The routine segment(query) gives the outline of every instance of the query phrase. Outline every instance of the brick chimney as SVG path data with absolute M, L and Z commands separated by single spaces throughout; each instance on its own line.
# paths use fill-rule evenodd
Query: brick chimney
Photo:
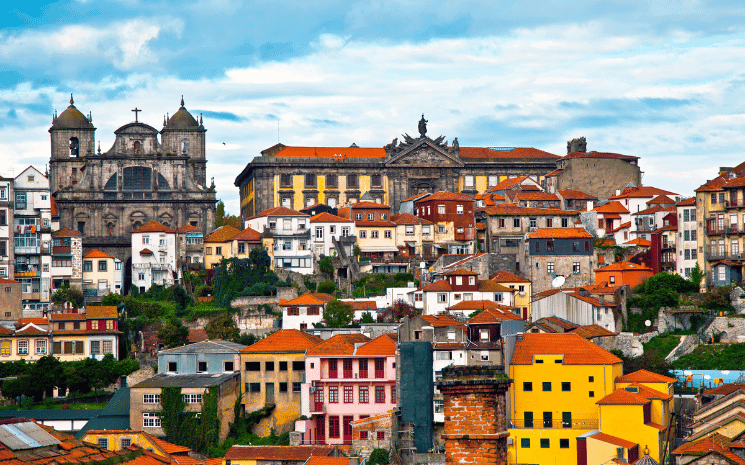
M 500 366 L 459 366 L 443 368 L 442 377 L 437 386 L 443 395 L 445 410 L 444 440 L 445 444 L 446 465 L 464 464 L 487 464 L 508 465 L 507 446 L 507 425 L 506 394 L 511 381 L 504 373 L 504 368 Z

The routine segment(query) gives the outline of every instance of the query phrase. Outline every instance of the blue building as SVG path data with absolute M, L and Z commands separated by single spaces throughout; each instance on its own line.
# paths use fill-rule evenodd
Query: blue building
M 710 278 L 710 285 L 716 287 L 725 286 L 729 285 L 733 282 L 741 282 L 743 277 L 742 272 L 742 265 L 736 263 L 728 260 L 722 260 L 712 265 L 712 274 Z
M 208 340 L 170 349 L 160 351 L 158 355 L 158 373 L 185 374 L 196 374 L 200 373 L 217 374 L 239 371 L 239 351 L 248 346 L 221 340 Z

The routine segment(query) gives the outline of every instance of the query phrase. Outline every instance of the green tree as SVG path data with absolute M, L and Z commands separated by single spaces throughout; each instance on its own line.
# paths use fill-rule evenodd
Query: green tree
M 360 320 L 361 323 L 374 323 L 375 321 L 371 313 L 367 312 L 365 312 L 362 316 Z
M 165 440 L 174 444 L 182 444 L 185 436 L 182 426 L 182 418 L 186 405 L 184 401 L 180 387 L 168 386 L 161 388 L 160 403 L 162 410 L 160 414 L 161 426 L 165 435 Z
M 378 448 L 373 450 L 370 456 L 368 463 L 370 465 L 386 465 L 390 463 L 389 452 L 384 449 Z
M 224 225 L 225 211 L 225 207 L 224 203 L 221 199 L 216 205 L 215 218 L 215 229 L 219 227 Z
M 158 337 L 161 343 L 162 343 L 168 348 L 178 347 L 184 345 L 188 342 L 188 337 L 189 331 L 177 318 L 173 318 L 161 326 L 158 332 Z
M 324 312 L 324 318 L 326 326 L 332 328 L 340 328 L 350 326 L 354 316 L 354 311 L 351 304 L 334 299 L 327 303 Z
M 188 295 L 183 287 L 176 285 L 178 286 L 174 286 L 172 296 L 173 294 L 173 299 L 176 303 L 179 310 L 184 310 L 192 303 L 192 299 Z
M 75 308 L 80 308 L 84 305 L 85 299 L 83 293 L 77 289 L 73 289 L 68 286 L 65 286 L 58 288 L 52 296 L 52 301 L 56 304 L 61 305 L 68 301 L 72 303 Z
M 237 342 L 240 336 L 239 330 L 233 318 L 233 314 L 229 312 L 224 312 L 213 317 L 205 327 L 205 331 L 209 339 L 216 339 Z
M 337 290 L 335 282 L 330 280 L 326 280 L 328 281 L 323 281 L 318 284 L 316 289 L 318 293 L 323 293 L 333 295 Z
M 257 339 L 255 335 L 251 333 L 247 333 L 239 336 L 237 343 L 244 345 L 249 346 L 255 343 Z
M 700 267 L 698 263 L 697 262 L 695 266 L 691 271 L 690 280 L 692 283 L 698 287 L 705 276 L 704 272 Z
M 267 296 L 275 294 L 279 278 L 270 268 L 271 260 L 266 250 L 262 248 L 256 248 L 251 251 L 248 259 L 231 258 L 222 260 L 215 268 L 215 274 L 213 280 L 213 288 L 216 304 L 222 307 L 229 308 L 231 302 L 235 297 L 247 295 L 262 295 Z
M 334 270 L 333 261 L 331 257 L 325 255 L 320 257 L 319 263 L 319 267 L 320 271 L 329 275 L 333 275 Z

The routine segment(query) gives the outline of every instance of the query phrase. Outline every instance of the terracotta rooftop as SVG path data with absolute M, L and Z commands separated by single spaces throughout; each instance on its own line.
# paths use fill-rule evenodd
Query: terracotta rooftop
M 660 195 L 669 195 L 676 196 L 676 193 L 657 188 L 650 186 L 640 186 L 638 187 L 627 187 L 618 195 L 611 196 L 610 200 L 633 198 L 653 198 Z
M 513 187 L 518 185 L 529 178 L 529 176 L 520 176 L 511 178 L 504 180 L 500 182 L 495 186 L 490 189 L 490 191 L 508 190 Z M 529 179 L 535 182 L 532 178 Z
M 251 460 L 278 461 L 282 462 L 286 461 L 301 462 L 307 461 L 312 456 L 326 456 L 332 453 L 334 446 L 262 446 L 240 445 L 233 445 L 225 454 L 223 459 L 228 460 Z
M 658 195 L 658 196 L 652 199 L 647 202 L 648 205 L 652 205 L 675 204 L 675 200 L 672 199 L 666 195 Z
M 98 249 L 94 249 L 83 255 L 83 258 L 111 258 L 113 259 L 116 258 Z
M 118 311 L 116 306 L 94 306 L 88 305 L 86 308 L 86 315 L 88 319 L 107 319 L 118 318 Z
M 628 449 L 632 448 L 637 445 L 636 443 L 601 432 L 594 435 L 590 436 L 591 438 Z
M 546 317 L 545 320 L 554 324 L 558 326 L 563 329 L 567 332 L 571 331 L 577 328 L 578 326 L 571 322 L 567 320 L 554 316 Z
M 485 281 L 480 281 L 478 284 L 478 290 L 482 292 L 508 292 L 512 293 L 516 291 L 516 289 L 508 288 L 510 287 L 498 283 L 493 280 L 487 280 Z
M 452 287 L 450 285 L 447 280 L 438 280 L 428 285 L 421 289 L 422 291 L 427 292 L 448 292 L 452 291 Z
M 302 216 L 306 217 L 310 215 L 281 206 L 264 210 L 255 217 L 280 216 Z
M 536 192 L 514 191 L 507 191 L 506 196 L 510 198 L 514 198 L 518 200 L 535 201 L 559 201 L 559 197 L 555 194 L 548 193 L 544 192 Z
M 644 266 L 630 262 L 626 261 L 622 261 L 616 262 L 601 268 L 599 268 L 595 271 L 653 271 L 648 267 Z
M 351 223 L 354 221 L 326 212 L 322 212 L 310 218 L 310 223 Z
M 370 341 L 369 338 L 361 334 L 338 334 L 307 350 L 306 356 L 349 355 L 354 355 L 355 343 L 365 343 Z
M 309 334 L 295 329 L 282 329 L 251 345 L 241 350 L 241 353 L 304 353 L 308 348 L 314 347 L 323 342 L 321 338 Z
M 334 299 L 334 297 L 328 294 L 322 293 L 307 293 L 305 294 L 290 300 L 280 303 L 280 306 L 322 306 Z
M 490 280 L 494 281 L 498 283 L 530 283 L 530 281 L 522 278 L 518 276 L 507 271 L 502 270 L 496 273 L 490 277 Z
M 447 315 L 419 315 L 419 317 L 426 321 L 430 325 L 434 327 L 457 326 L 462 326 L 462 323 Z
M 548 159 L 557 160 L 559 156 L 535 148 L 527 147 L 502 147 L 498 148 L 480 147 L 465 147 L 461 146 L 459 150 L 459 154 L 461 158 L 477 158 L 482 159 L 486 158 L 495 159 L 512 159 L 516 158 L 535 159 Z
M 49 317 L 51 321 L 82 321 L 86 319 L 86 315 L 81 313 L 49 313 Z
M 546 216 L 578 216 L 579 212 L 578 211 L 544 208 L 521 207 L 516 205 L 506 205 L 502 204 L 491 207 L 486 207 L 485 212 L 491 216 L 525 216 L 529 215 Z
M 696 206 L 696 198 L 695 196 L 682 200 L 675 205 L 679 206 Z
M 739 390 L 745 390 L 745 383 L 727 383 L 721 385 L 714 388 L 708 389 L 703 392 L 703 395 L 712 395 L 723 396 L 728 395 Z
M 534 232 L 529 233 L 530 239 L 549 238 L 593 238 L 585 229 L 580 227 L 581 228 L 539 228 Z
M 505 320 L 521 320 L 521 318 L 511 311 L 509 307 L 498 304 L 488 301 L 465 301 L 450 307 L 450 310 L 482 310 L 479 314 L 468 320 L 468 324 L 489 324 L 500 323 Z M 465 308 L 457 308 L 462 304 L 468 304 L 463 306 Z
M 349 465 L 350 461 L 350 458 L 346 457 L 315 456 L 311 456 L 308 460 L 304 465 Z
M 417 217 L 410 213 L 401 213 L 391 216 L 391 221 L 398 225 L 417 225 L 421 224 L 424 225 L 430 225 L 434 223 L 429 220 Z
M 355 311 L 365 311 L 363 310 L 376 311 L 377 309 L 377 303 L 374 301 L 346 301 L 345 303 L 350 304 Z
M 82 235 L 80 232 L 63 227 L 57 231 L 54 232 L 50 235 L 53 237 L 81 237 Z
M 562 334 L 525 333 L 522 340 L 517 342 L 511 363 L 519 365 L 529 365 L 533 363 L 534 356 L 549 355 L 563 355 L 563 364 L 581 365 L 616 364 L 622 363 L 621 359 L 591 342 L 578 335 L 569 333 Z
M 146 248 L 145 248 L 140 251 L 140 255 L 153 255 L 153 253 L 150 249 Z
M 673 383 L 677 380 L 674 378 L 655 373 L 644 369 L 641 369 L 622 376 L 617 379 L 617 382 L 644 383 Z
M 415 202 L 417 203 L 419 202 L 439 200 L 448 201 L 456 201 L 469 202 L 473 201 L 473 197 L 465 194 L 457 193 L 446 191 L 439 191 L 417 201 Z
M 580 190 L 566 189 L 560 189 L 556 191 L 565 199 L 582 200 L 593 200 L 597 198 Z
M 210 242 L 226 242 L 231 240 L 237 235 L 241 232 L 241 231 L 234 227 L 229 225 L 225 225 L 220 227 L 203 239 L 205 243 Z
M 590 324 L 592 325 L 587 325 L 576 328 L 570 332 L 577 334 L 586 339 L 591 339 L 596 337 L 613 336 L 619 334 L 614 332 L 600 326 L 596 324 Z
M 361 201 L 351 205 L 351 208 L 356 209 L 362 208 L 369 209 L 390 209 L 390 206 L 380 203 L 369 201 Z
M 623 243 L 623 245 L 634 245 L 644 247 L 650 247 L 651 245 L 651 241 L 641 238 L 637 238 Z
M 629 210 L 625 207 L 618 201 L 611 201 L 595 207 L 594 206 L 593 211 L 600 213 L 605 213 L 628 214 Z
M 239 241 L 256 242 L 261 242 L 261 233 L 249 227 L 240 232 L 235 236 L 231 239 Z
M 391 356 L 395 355 L 397 338 L 397 333 L 386 333 L 358 347 L 355 355 L 366 356 Z
M 131 231 L 131 233 L 148 233 L 152 232 L 173 233 L 175 234 L 175 230 L 160 223 L 156 221 L 152 220 L 142 226 L 141 227 Z
M 193 343 L 202 342 L 208 340 L 207 332 L 203 329 L 190 329 L 187 338 L 189 343 Z
M 479 273 L 471 270 L 467 270 L 462 268 L 457 268 L 459 269 L 453 269 L 449 271 L 442 273 L 443 276 L 477 276 L 480 274 Z
M 190 224 L 186 224 L 177 228 L 177 232 L 179 233 L 194 232 L 200 232 L 201 234 L 201 230 L 195 226 L 194 226 Z

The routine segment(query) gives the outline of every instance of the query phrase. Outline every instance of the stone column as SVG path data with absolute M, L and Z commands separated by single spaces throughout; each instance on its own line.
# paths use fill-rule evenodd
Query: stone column
M 445 421 L 443 438 L 445 442 L 446 464 L 492 464 L 507 465 L 507 439 L 509 435 L 507 428 L 506 394 L 511 381 L 504 373 L 503 366 L 460 366 L 443 368 L 442 379 L 436 384 L 443 395 L 445 407 Z

